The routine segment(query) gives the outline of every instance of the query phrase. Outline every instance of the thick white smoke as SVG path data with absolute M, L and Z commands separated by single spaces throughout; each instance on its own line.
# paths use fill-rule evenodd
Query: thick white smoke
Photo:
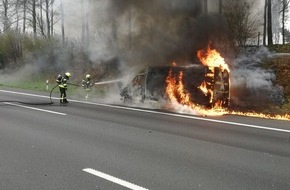
M 266 65 L 266 61 L 271 59 L 274 55 L 268 49 L 264 47 L 257 48 L 259 49 L 254 48 L 250 51 L 245 52 L 236 59 L 232 65 L 233 66 L 231 74 L 231 88 L 232 86 L 231 98 L 233 105 L 244 106 L 248 108 L 262 107 L 266 107 L 270 104 L 274 103 L 279 104 L 283 103 L 283 88 L 279 86 L 274 84 L 276 77 L 272 69 L 267 69 Z

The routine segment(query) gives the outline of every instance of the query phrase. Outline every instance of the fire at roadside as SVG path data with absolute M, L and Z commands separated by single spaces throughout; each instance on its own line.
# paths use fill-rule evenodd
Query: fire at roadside
M 265 100 L 262 96 L 256 95 L 252 95 L 256 102 L 262 101 L 258 109 L 247 109 L 248 107 L 242 105 L 237 99 L 241 99 L 238 94 L 237 84 L 240 79 L 235 72 L 235 67 L 230 67 L 225 61 L 225 60 L 216 49 L 209 46 L 205 49 L 197 51 L 197 56 L 199 60 L 199 65 L 197 64 L 185 67 L 176 65 L 174 62 L 172 66 L 162 67 L 150 67 L 141 72 L 133 79 L 132 83 L 125 87 L 121 93 L 121 95 L 126 103 L 130 103 L 136 98 L 141 102 L 151 99 L 166 102 L 161 106 L 164 109 L 180 113 L 207 116 L 218 116 L 227 114 L 284 120 L 290 120 L 290 114 L 283 114 L 263 113 L 263 105 L 269 105 L 270 99 Z M 264 86 L 256 87 L 255 91 L 260 91 L 265 92 L 265 83 Z M 243 93 L 242 85 L 240 95 L 241 96 L 248 96 Z M 245 80 L 252 80 L 250 77 Z M 232 83 L 236 85 L 234 89 Z M 250 105 L 253 100 L 249 100 Z M 268 100 L 268 104 L 264 103 Z

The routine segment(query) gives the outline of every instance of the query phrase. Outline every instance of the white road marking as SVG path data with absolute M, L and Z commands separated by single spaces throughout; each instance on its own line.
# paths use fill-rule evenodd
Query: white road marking
M 67 115 L 67 114 L 59 112 L 52 111 L 43 109 L 41 109 L 33 107 L 25 106 L 17 104 L 12 103 L 4 102 L 4 104 L 15 106 L 23 108 L 35 110 L 49 113 L 60 115 Z
M 5 90 L 0 90 L 0 92 L 3 92 L 13 94 L 23 95 L 37 97 L 49 98 L 49 96 L 45 96 L 41 95 L 32 94 L 20 92 L 11 91 Z
M 190 119 L 199 120 L 210 122 L 220 123 L 232 125 L 236 125 L 245 127 L 261 129 L 268 130 L 283 132 L 290 133 L 290 130 L 262 126 L 249 124 L 240 123 L 227 121 L 212 119 L 205 118 L 187 115 L 183 115 L 179 114 L 171 113 L 160 112 L 151 110 L 146 110 L 135 108 L 118 106 L 114 105 L 100 104 L 102 103 L 84 102 L 84 101 L 72 100 L 75 102 L 88 104 L 101 106 L 106 107 L 121 109 L 133 111 L 144 112 L 148 113 L 164 115 L 178 117 Z
M 234 122 L 220 120 L 204 118 L 200 117 L 185 115 L 170 113 L 161 112 L 150 110 L 137 109 L 137 108 L 124 107 L 115 105 L 111 105 L 99 103 L 82 101 L 74 100 L 69 100 L 72 102 L 82 103 L 86 104 L 95 105 L 106 107 L 114 108 L 119 109 L 142 112 L 156 114 L 171 116 L 184 118 L 198 120 L 210 122 L 227 124 L 232 125 L 234 125 L 246 127 L 260 129 L 274 131 L 290 133 L 290 130 L 283 129 L 277 128 L 268 127 L 264 126 L 247 124 Z M 0 90 L 0 92 L 3 92 L 17 94 L 31 96 L 40 97 L 49 98 L 49 96 L 45 96 L 32 94 L 17 92 L 4 90 Z
M 107 180 L 120 185 L 128 188 L 134 190 L 149 190 L 147 189 L 142 187 L 131 183 L 118 178 L 112 176 L 96 170 L 90 168 L 86 168 L 84 169 L 83 170 L 83 171 L 91 174 L 96 176 Z
M 178 117 L 190 119 L 199 120 L 210 122 L 221 123 L 225 124 L 241 126 L 245 127 L 261 129 L 275 131 L 290 133 L 290 130 L 277 128 L 268 127 L 256 125 L 240 123 L 227 121 L 221 120 L 211 119 L 199 117 L 194 116 L 177 114 L 173 113 L 169 113 L 161 112 L 150 110 L 146 110 L 128 107 L 125 107 L 113 105 L 104 104 L 91 102 L 87 102 L 75 100 L 72 100 L 75 102 L 88 104 L 101 106 L 106 107 L 128 110 L 133 111 L 143 112 L 162 115 Z

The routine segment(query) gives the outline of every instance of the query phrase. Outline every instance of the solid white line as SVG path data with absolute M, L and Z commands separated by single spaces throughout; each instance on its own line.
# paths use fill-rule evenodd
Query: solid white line
M 99 177 L 107 180 L 120 185 L 128 188 L 134 190 L 149 190 L 145 188 L 139 186 L 123 180 L 112 176 L 96 170 L 90 168 L 86 168 L 84 169 L 83 170 L 83 171 Z
M 4 102 L 4 104 L 15 106 L 23 108 L 35 110 L 49 113 L 60 115 L 67 115 L 67 114 L 59 112 L 52 111 L 48 110 L 41 109 L 33 107 L 25 106 L 17 104 L 12 103 Z
M 82 101 L 74 100 L 69 100 L 72 102 L 82 103 L 86 104 L 95 105 L 112 108 L 128 110 L 141 112 L 157 114 L 171 116 L 185 118 L 189 119 L 200 120 L 210 122 L 221 123 L 225 124 L 234 125 L 252 128 L 267 130 L 274 131 L 290 133 L 290 130 L 269 127 L 256 125 L 246 124 L 242 123 L 232 122 L 220 120 L 204 118 L 186 115 L 177 114 L 171 113 L 160 112 L 149 110 L 145 110 L 127 107 L 125 107 L 113 105 L 104 104 L 91 102 Z M 49 96 L 44 96 L 32 94 L 17 92 L 12 91 L 0 90 L 0 92 L 3 92 L 17 94 L 30 96 L 41 97 L 49 98 Z
M 5 90 L 0 90 L 0 92 L 2 92 L 14 94 L 24 95 L 29 96 L 38 97 L 49 98 L 49 96 L 45 96 L 41 95 L 32 94 L 20 92 L 11 91 Z
M 210 122 L 219 123 L 225 124 L 234 125 L 252 128 L 267 130 L 282 132 L 290 133 L 290 130 L 283 129 L 277 128 L 268 127 L 256 125 L 240 123 L 227 121 L 212 119 L 205 118 L 187 115 L 185 115 L 170 113 L 161 112 L 150 110 L 145 110 L 134 108 L 117 106 L 113 105 L 101 104 L 100 103 L 86 102 L 74 100 L 72 101 L 76 102 L 89 104 L 96 105 L 113 108 L 128 110 L 133 111 L 144 112 L 148 113 L 164 115 L 169 116 L 184 118 L 198 120 Z

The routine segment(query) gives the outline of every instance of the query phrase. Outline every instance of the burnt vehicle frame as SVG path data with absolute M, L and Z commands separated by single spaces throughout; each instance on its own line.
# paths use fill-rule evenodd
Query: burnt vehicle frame
M 227 70 L 223 70 L 219 67 L 210 68 L 206 66 L 200 65 L 192 65 L 190 66 L 152 66 L 148 67 L 140 72 L 135 76 L 131 82 L 122 89 L 120 94 L 122 98 L 125 103 L 139 102 L 143 102 L 147 100 L 152 100 L 157 101 L 167 99 L 166 90 L 167 83 L 166 80 L 170 73 L 174 77 L 178 77 L 181 71 L 183 74 L 182 82 L 183 82 L 186 92 L 190 94 L 192 103 L 203 106 L 208 107 L 212 107 L 218 104 L 222 107 L 228 107 L 230 102 L 229 73 Z M 209 91 L 205 92 L 200 89 L 202 82 Z

